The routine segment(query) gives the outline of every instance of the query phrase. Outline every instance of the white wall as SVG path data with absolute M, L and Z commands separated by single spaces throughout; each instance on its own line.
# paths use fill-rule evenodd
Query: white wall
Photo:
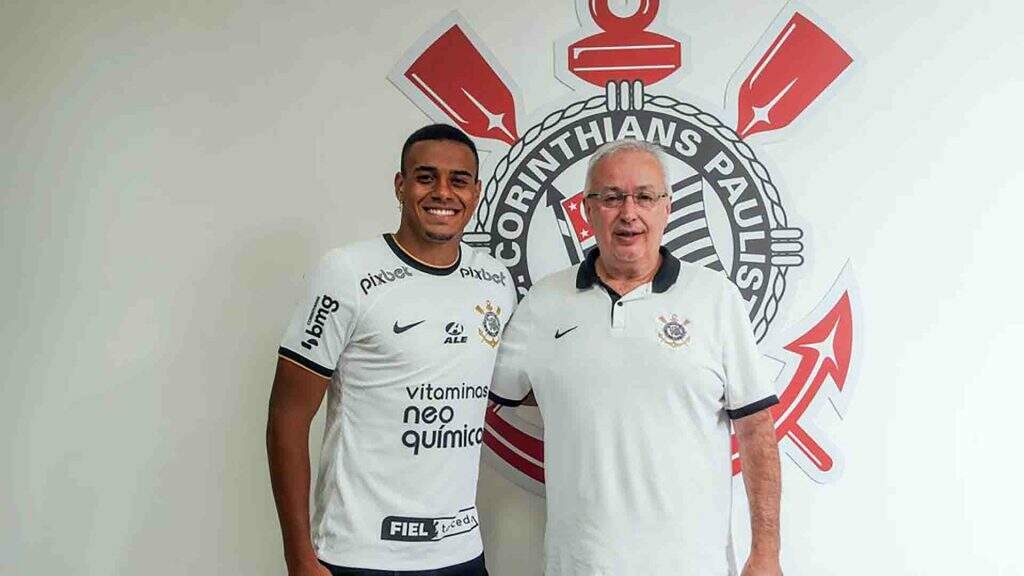
M 0 266 L 0 384 L 0 574 L 279 574 L 284 569 L 262 447 L 265 409 L 278 339 L 308 266 L 327 248 L 395 227 L 397 214 L 389 188 L 402 139 L 427 119 L 384 78 L 412 41 L 452 9 L 458 8 L 522 88 L 522 110 L 534 111 L 569 91 L 554 79 L 551 43 L 579 26 L 571 0 L 494 2 L 404 0 L 384 3 L 233 3 L 5 2 L 0 8 Z M 827 106 L 794 136 L 760 149 L 785 180 L 787 204 L 811 227 L 813 265 L 802 269 L 780 321 L 792 321 L 811 308 L 848 258 L 853 262 L 864 308 L 866 350 L 848 417 L 820 422 L 846 454 L 846 472 L 836 484 L 817 485 L 785 461 L 785 568 L 792 574 L 1024 574 L 1016 543 L 1024 500 L 1014 485 L 1021 472 L 1017 410 L 1024 400 L 1018 358 L 1024 339 L 1018 251 L 1024 171 L 1016 154 L 1024 95 L 1024 43 L 1018 27 L 1024 11 L 1016 2 L 909 2 L 808 0 L 808 5 L 851 45 L 859 64 Z M 662 15 L 690 38 L 692 66 L 676 88 L 706 102 L 721 102 L 727 80 L 784 2 L 666 0 Z M 544 504 L 490 470 L 483 470 L 480 503 L 492 572 L 498 576 L 538 575 Z

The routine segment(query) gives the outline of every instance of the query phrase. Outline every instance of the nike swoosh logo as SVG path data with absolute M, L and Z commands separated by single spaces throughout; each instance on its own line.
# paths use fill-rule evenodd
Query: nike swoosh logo
M 578 325 L 563 331 L 558 331 L 556 328 L 556 332 L 554 338 L 558 339 L 579 327 L 578 326 Z
M 400 326 L 397 321 L 395 323 L 393 327 L 394 334 L 399 334 L 404 332 L 426 321 L 421 319 L 421 321 L 410 324 L 404 326 Z

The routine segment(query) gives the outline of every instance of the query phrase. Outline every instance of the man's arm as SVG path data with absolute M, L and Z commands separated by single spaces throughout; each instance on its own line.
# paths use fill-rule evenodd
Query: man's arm
M 744 483 L 748 498 L 751 521 L 752 543 L 750 555 L 742 572 L 742 576 L 782 576 L 779 560 L 780 542 L 780 522 L 781 473 L 773 420 L 770 410 L 765 409 L 733 421 L 742 465 Z
M 311 422 L 319 407 L 330 380 L 279 356 L 270 401 L 266 437 L 272 487 L 280 523 L 288 572 L 291 576 L 308 575 L 329 576 L 329 571 L 319 563 L 312 546 L 310 530 L 309 502 L 310 484 L 309 434 Z

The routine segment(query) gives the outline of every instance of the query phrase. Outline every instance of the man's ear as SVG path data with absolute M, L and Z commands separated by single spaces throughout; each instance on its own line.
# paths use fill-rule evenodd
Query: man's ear
M 401 203 L 402 187 L 404 183 L 404 177 L 401 171 L 396 172 L 394 179 L 394 189 L 397 200 Z
M 583 206 L 583 213 L 586 219 L 588 224 L 592 222 L 591 213 L 592 208 L 590 202 L 588 202 L 584 190 L 583 194 L 585 195 L 581 199 L 581 203 Z
M 477 178 L 474 185 L 474 197 L 473 202 L 474 208 L 479 202 L 479 200 L 482 189 L 482 185 L 481 180 Z

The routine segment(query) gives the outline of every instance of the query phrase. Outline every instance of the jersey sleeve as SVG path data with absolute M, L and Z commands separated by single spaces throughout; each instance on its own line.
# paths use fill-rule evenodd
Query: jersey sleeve
M 491 400 L 503 405 L 514 406 L 521 404 L 529 393 L 532 387 L 528 374 L 528 357 L 533 321 L 529 293 L 518 305 L 505 328 L 496 358 L 489 396 Z
M 722 349 L 722 359 L 725 377 L 725 401 L 727 414 L 732 419 L 739 419 L 774 405 L 779 401 L 773 388 L 771 379 L 765 373 L 744 303 L 738 289 L 729 282 L 720 302 L 720 322 Z
M 342 254 L 338 250 L 324 256 L 310 277 L 303 298 L 297 306 L 279 348 L 279 355 L 304 367 L 326 378 L 332 377 L 344 347 L 351 336 L 357 314 L 356 295 L 350 287 L 353 283 L 350 271 Z

